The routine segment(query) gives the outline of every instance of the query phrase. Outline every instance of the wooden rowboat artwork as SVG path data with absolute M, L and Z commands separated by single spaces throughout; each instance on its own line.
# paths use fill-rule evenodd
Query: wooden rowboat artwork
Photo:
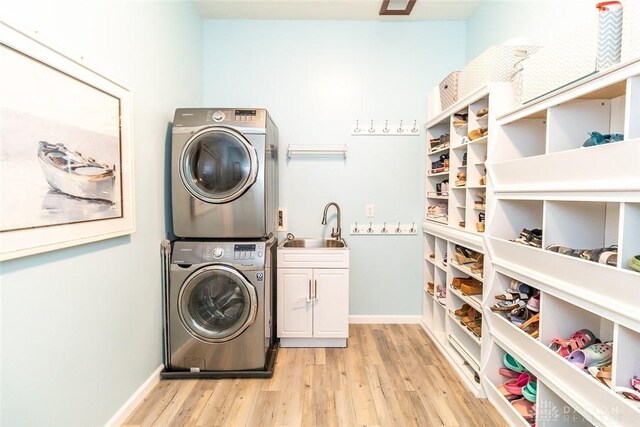
M 39 141 L 38 159 L 47 182 L 53 189 L 73 197 L 77 198 L 109 202 L 114 205 L 116 174 L 115 166 L 111 167 L 106 164 L 102 164 L 91 158 L 85 157 L 80 153 L 69 150 L 63 143 L 51 144 L 46 141 Z

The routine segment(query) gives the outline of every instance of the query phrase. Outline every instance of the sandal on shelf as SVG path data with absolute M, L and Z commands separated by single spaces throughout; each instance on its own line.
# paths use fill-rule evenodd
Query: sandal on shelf
M 541 314 L 537 313 L 526 321 L 521 325 L 520 326 L 521 329 L 526 330 L 527 328 L 538 329 L 540 320 L 540 315 Z
M 470 284 L 474 282 L 476 280 L 470 277 L 466 278 L 456 277 L 454 277 L 451 284 L 451 287 L 455 289 L 460 289 L 461 285 L 464 283 Z
M 639 402 L 640 402 L 640 392 L 632 388 L 619 386 L 616 386 L 612 388 L 616 393 L 620 394 L 626 398 Z
M 455 185 L 458 186 L 465 186 L 466 184 L 466 173 L 462 172 L 458 172 L 457 175 L 457 180 L 455 181 Z
M 499 374 L 505 377 L 513 379 L 518 378 L 521 373 L 522 372 L 517 372 L 512 370 L 505 367 L 500 367 L 499 370 Z
M 501 294 L 495 296 L 496 299 L 503 301 L 514 301 L 521 300 L 525 301 L 529 299 L 529 295 L 526 293 L 519 292 L 515 290 L 509 289 L 508 290 Z
M 585 348 L 599 341 L 589 329 L 581 329 L 566 339 L 554 338 L 550 344 L 549 348 L 563 357 L 566 357 L 575 351 Z
M 538 248 L 542 247 L 542 229 L 534 229 L 530 230 L 526 229 L 523 229 L 518 238 L 515 239 L 514 242 Z
M 513 379 L 508 381 L 504 384 L 507 391 L 511 394 L 522 396 L 522 390 L 531 380 L 531 375 L 527 372 L 522 372 L 517 379 Z
M 478 274 L 482 277 L 483 276 L 484 262 L 484 254 L 480 254 L 477 260 L 470 268 L 472 273 Z
M 474 207 L 477 209 L 485 209 L 486 207 L 486 194 L 484 193 L 480 194 L 477 195 L 477 196 L 479 200 L 475 200 L 474 203 Z
M 583 147 L 588 147 L 600 145 L 615 142 L 624 141 L 624 135 L 619 133 L 607 134 L 602 134 L 596 131 L 588 133 L 590 137 L 583 143 Z
M 640 255 L 636 255 L 631 258 L 629 262 L 629 267 L 634 270 L 640 272 Z
M 459 224 L 460 227 L 463 228 L 467 225 L 466 224 L 465 221 L 460 221 Z
M 480 318 L 481 314 L 479 312 L 472 308 L 470 308 L 468 312 L 467 316 L 461 318 L 460 320 L 461 324 L 465 325 L 468 323 L 475 321 L 475 320 Z
M 607 366 L 596 367 L 594 366 L 587 368 L 588 372 L 595 378 L 601 382 L 608 387 L 612 389 L 612 365 L 605 365 Z
M 529 382 L 522 390 L 522 394 L 524 398 L 533 403 L 537 402 L 536 401 L 537 391 L 537 382 L 535 381 L 529 381 Z
M 605 248 L 587 249 L 574 249 L 559 245 L 549 245 L 546 249 L 553 252 L 599 263 L 612 266 L 617 266 L 617 246 L 613 245 Z
M 535 419 L 535 415 L 536 413 L 535 408 L 535 404 L 525 398 L 521 398 L 510 402 L 520 415 L 523 418 L 528 421 Z
M 490 307 L 491 311 L 497 312 L 504 311 L 511 311 L 519 306 L 520 301 L 518 300 L 512 301 L 508 301 L 504 300 L 497 303 L 496 303 Z
M 481 176 L 481 177 L 479 181 L 479 185 L 486 185 L 486 175 L 485 175 Z
M 503 365 L 510 370 L 518 373 L 522 373 L 526 371 L 526 370 L 523 365 L 518 362 L 513 356 L 507 353 L 505 353 L 503 357 Z
M 540 306 L 540 293 L 538 290 L 528 301 L 526 306 L 530 311 L 535 312 L 539 312 Z
M 613 350 L 610 343 L 600 343 L 586 346 L 585 348 L 573 351 L 566 359 L 582 369 L 587 369 L 590 367 L 596 367 L 605 366 L 611 364 Z
M 468 283 L 463 283 L 460 287 L 460 291 L 464 294 L 469 296 L 474 295 L 478 295 L 482 294 L 483 290 L 483 285 L 481 282 L 475 281 L 476 282 Z
M 513 291 L 522 294 L 531 295 L 535 289 L 530 286 L 526 284 L 515 279 L 511 279 L 511 281 L 509 287 L 508 292 L 512 292 Z M 496 297 L 498 299 L 502 299 L 497 297 Z
M 477 255 L 475 259 L 473 256 L 476 253 L 463 247 L 456 244 L 455 249 L 455 256 L 457 263 L 463 265 L 463 264 L 474 263 L 477 259 Z
M 631 378 L 630 383 L 632 387 L 633 388 L 639 391 L 640 391 L 640 378 L 637 377 L 639 376 L 633 376 L 633 378 Z
M 484 212 L 480 212 L 478 216 L 478 220 L 476 223 L 476 228 L 478 232 L 484 232 L 485 230 L 485 214 Z
M 511 401 L 522 398 L 518 395 L 512 394 L 507 391 L 504 383 L 496 386 L 497 390 L 509 401 Z
M 454 315 L 458 317 L 462 317 L 467 316 L 469 311 L 471 308 L 470 304 L 464 303 L 461 308 L 454 311 Z
M 473 141 L 488 135 L 488 128 L 486 127 L 480 127 L 480 128 L 469 131 L 468 135 L 467 135 L 470 141 Z
M 475 335 L 479 338 L 481 338 L 482 334 L 482 326 L 480 325 L 476 325 L 472 327 L 467 326 L 470 328 L 473 333 Z
M 509 318 L 512 323 L 519 326 L 525 323 L 531 316 L 530 312 L 526 307 L 526 303 L 523 301 L 519 301 L 519 307 L 512 310 L 509 315 Z
M 481 118 L 487 115 L 489 111 L 490 110 L 486 107 L 484 108 L 482 108 L 476 112 L 476 118 Z
M 428 282 L 427 285 L 427 293 L 433 296 L 434 294 L 434 290 L 435 286 L 433 282 Z

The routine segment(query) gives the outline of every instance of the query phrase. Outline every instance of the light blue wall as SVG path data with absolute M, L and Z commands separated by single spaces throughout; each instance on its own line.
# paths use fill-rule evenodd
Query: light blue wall
M 574 28 L 597 14 L 596 0 L 510 0 L 502 1 L 488 0 L 481 2 L 473 14 L 467 19 L 466 49 L 467 61 L 471 60 L 491 46 L 498 45 L 511 38 L 522 37 L 529 38 L 532 44 L 545 45 L 565 35 Z
M 421 235 L 390 237 L 352 236 L 348 235 L 348 225 L 357 220 L 360 225 L 366 220 L 365 204 L 375 204 L 375 222 L 415 222 L 419 229 L 423 215 L 424 169 L 425 165 L 424 136 L 428 88 L 435 86 L 450 70 L 459 69 L 465 58 L 465 22 L 395 22 L 233 21 L 211 20 L 204 24 L 204 102 L 206 106 L 265 107 L 271 112 L 280 130 L 280 205 L 288 209 L 290 231 L 299 236 L 327 236 L 335 223 L 333 218 L 325 229 L 320 223 L 324 205 L 331 200 L 342 207 L 343 234 L 351 247 L 351 274 L 350 315 L 417 315 L 421 313 L 422 271 Z M 382 121 L 417 120 L 422 130 L 422 137 L 350 137 L 350 130 L 356 119 Z M 286 147 L 290 144 L 348 144 L 347 160 L 286 160 Z
M 22 0 L 1 2 L 0 19 L 26 30 L 37 30 L 40 36 L 69 53 L 84 56 L 86 64 L 131 89 L 134 102 L 134 134 L 137 231 L 134 235 L 2 263 L 1 267 L 1 426 L 33 425 L 96 426 L 106 423 L 162 361 L 160 274 L 159 244 L 165 233 L 164 212 L 164 163 L 167 129 L 177 105 L 200 105 L 202 94 L 202 21 L 190 2 L 35 2 Z

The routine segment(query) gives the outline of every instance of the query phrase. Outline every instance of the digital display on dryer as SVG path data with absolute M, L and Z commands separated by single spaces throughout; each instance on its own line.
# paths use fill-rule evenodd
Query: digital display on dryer
M 256 245 L 254 244 L 237 244 L 235 245 L 234 246 L 234 250 L 235 252 L 246 251 L 255 251 L 256 249 Z
M 256 110 L 235 110 L 235 115 L 238 116 L 256 116 L 257 113 Z

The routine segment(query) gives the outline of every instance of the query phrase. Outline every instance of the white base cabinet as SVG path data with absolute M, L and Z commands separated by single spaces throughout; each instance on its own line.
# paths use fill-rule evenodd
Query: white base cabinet
M 283 268 L 279 266 L 277 288 L 277 331 L 281 347 L 346 347 L 349 333 L 349 281 L 348 254 L 340 260 L 333 262 L 334 266 L 344 268 L 313 268 L 314 262 L 299 262 L 295 253 L 281 256 L 282 264 L 292 263 L 309 265 L 309 268 Z M 288 251 L 284 249 L 278 252 Z

